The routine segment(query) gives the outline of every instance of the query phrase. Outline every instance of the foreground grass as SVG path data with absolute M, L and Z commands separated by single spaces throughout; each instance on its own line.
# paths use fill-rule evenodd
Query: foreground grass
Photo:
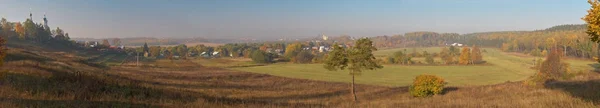
M 357 77 L 356 82 L 360 84 L 364 84 L 390 86 L 406 86 L 410 84 L 414 77 L 423 74 L 430 74 L 444 77 L 450 86 L 462 86 L 483 85 L 496 84 L 506 82 L 520 81 L 525 79 L 534 74 L 537 71 L 529 68 L 533 66 L 531 58 L 513 56 L 494 49 L 486 49 L 488 53 L 484 53 L 484 59 L 491 65 L 471 66 L 462 66 L 458 65 L 446 66 L 413 66 L 391 65 L 384 65 L 383 69 L 372 71 L 365 71 L 362 75 Z M 347 71 L 328 71 L 324 69 L 322 64 L 297 64 L 281 63 L 271 65 L 250 67 L 232 68 L 231 69 L 235 70 L 267 74 L 286 77 L 326 81 L 343 82 L 350 82 L 351 76 L 347 75 Z M 594 63 L 590 61 L 572 60 L 568 61 L 572 63 L 573 70 L 589 71 L 594 68 L 589 65 Z M 426 50 L 433 52 L 441 48 L 437 48 L 418 49 L 421 50 Z M 395 51 L 404 49 L 391 49 L 383 51 L 392 53 Z M 384 52 L 375 52 L 380 54 Z

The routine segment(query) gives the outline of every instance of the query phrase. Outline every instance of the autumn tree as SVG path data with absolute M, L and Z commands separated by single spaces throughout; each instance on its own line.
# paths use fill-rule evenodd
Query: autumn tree
M 588 11 L 587 9 L 588 14 L 582 18 L 587 24 L 587 28 L 586 32 L 589 36 L 592 42 L 600 42 L 600 20 L 597 19 L 600 19 L 600 2 L 597 0 L 588 0 L 588 2 L 591 6 L 591 7 Z
M 302 51 L 302 44 L 296 43 L 292 44 L 291 44 L 287 46 L 285 50 L 284 57 L 290 59 L 294 58 L 296 55 Z
M 587 27 L 586 32 L 591 40 L 592 41 L 598 43 L 600 42 L 600 20 L 597 19 L 600 19 L 600 2 L 597 0 L 588 0 L 588 2 L 591 6 L 591 7 L 587 12 L 589 13 L 581 19 L 587 23 Z M 600 61 L 600 59 L 597 59 L 597 56 L 596 59 L 599 63 Z M 600 47 L 598 47 L 598 50 L 600 50 Z
M 478 46 L 474 46 L 472 50 L 471 51 L 471 63 L 476 64 L 483 62 L 482 55 L 479 47 Z
M 24 28 L 21 23 L 15 23 L 14 28 L 15 33 L 17 34 L 18 38 L 22 40 L 26 39 L 25 32 Z
M 110 47 L 111 46 L 108 40 L 107 39 L 103 39 L 102 44 L 101 45 L 106 47 Z
M 159 46 L 151 46 L 149 49 L 150 56 L 157 57 L 159 56 L 161 51 L 161 47 Z
M 471 58 L 471 54 L 470 54 L 471 52 L 469 48 L 467 47 L 463 47 L 461 51 L 460 57 L 459 60 L 459 64 L 465 65 L 470 64 Z
M 539 70 L 543 78 L 555 79 L 564 76 L 568 71 L 569 65 L 563 61 L 562 60 L 562 53 L 561 49 L 557 48 L 554 48 L 550 50 L 550 52 L 546 58 L 546 59 L 541 65 L 540 70 Z
M 346 49 L 340 47 L 335 43 L 334 48 L 329 54 L 327 59 L 326 59 L 324 67 L 329 70 L 332 71 L 348 69 L 350 72 L 348 73 L 352 76 L 352 80 L 351 89 L 352 95 L 355 102 L 357 101 L 355 90 L 355 76 L 360 75 L 362 71 L 367 70 L 373 70 L 382 68 L 384 67 L 376 62 L 376 59 L 372 53 L 372 52 L 377 50 L 373 45 L 372 41 L 367 38 L 361 38 L 355 42 L 355 45 L 351 48 L 346 50 Z

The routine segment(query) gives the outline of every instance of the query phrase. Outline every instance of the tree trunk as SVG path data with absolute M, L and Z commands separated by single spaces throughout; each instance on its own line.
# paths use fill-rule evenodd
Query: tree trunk
M 357 102 L 357 97 L 355 91 L 355 76 L 353 72 L 352 75 L 352 79 L 351 90 L 354 102 Z
M 566 58 L 567 54 L 567 47 L 568 46 L 564 45 L 564 55 Z

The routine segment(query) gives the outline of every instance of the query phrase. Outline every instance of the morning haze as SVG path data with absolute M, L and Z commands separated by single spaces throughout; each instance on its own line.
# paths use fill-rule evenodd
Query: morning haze
M 599 108 L 600 102 L 600 0 L 594 0 L 460 0 L 229 0 L 85 0 L 48 1 L 44 0 L 2 0 L 0 4 L 0 67 L 0 108 L 52 108 L 56 107 L 93 108 L 101 107 L 120 108 L 143 107 L 194 108 L 280 108 L 463 108 Z
M 562 24 L 579 24 L 584 23 L 578 18 L 585 14 L 586 2 L 555 0 L 530 0 L 526 1 L 516 0 L 479 0 L 475 1 L 469 0 L 448 1 L 444 0 L 382 0 L 378 1 L 308 0 L 297 1 L 293 0 L 225 1 L 216 0 L 184 1 L 163 1 L 159 0 L 139 1 L 123 1 L 117 0 L 95 1 L 57 1 L 35 0 L 8 0 L 0 4 L 0 14 L 10 20 L 15 21 L 23 21 L 28 15 L 30 8 L 34 16 L 34 21 L 41 21 L 42 16 L 45 12 L 51 21 L 49 25 L 58 26 L 70 31 L 72 37 L 79 38 L 150 37 L 177 37 L 244 38 L 269 39 L 287 37 L 313 37 L 322 33 L 333 36 L 346 35 L 363 37 L 364 36 L 373 36 L 403 34 L 407 32 L 420 31 L 463 33 L 494 31 L 535 30 Z

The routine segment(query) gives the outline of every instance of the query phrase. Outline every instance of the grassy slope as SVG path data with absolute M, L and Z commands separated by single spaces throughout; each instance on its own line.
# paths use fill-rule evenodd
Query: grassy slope
M 445 94 L 427 98 L 415 98 L 408 95 L 407 87 L 389 87 L 365 85 L 357 85 L 357 92 L 360 103 L 352 105 L 347 83 L 338 83 L 286 78 L 267 75 L 242 72 L 234 72 L 217 68 L 206 68 L 200 67 L 188 60 L 166 60 L 144 61 L 144 63 L 157 65 L 159 67 L 124 67 L 98 68 L 78 60 L 87 58 L 67 53 L 41 52 L 31 52 L 27 50 L 10 50 L 10 59 L 6 65 L 0 69 L 0 107 L 134 107 L 286 107 L 428 107 L 575 107 L 579 108 L 596 107 L 593 102 L 600 103 L 599 95 L 596 89 L 600 84 L 596 81 L 559 82 L 550 84 L 548 88 L 541 88 L 524 86 L 519 83 L 509 83 L 486 86 L 447 88 Z M 66 73 L 72 73 L 78 71 L 87 73 L 92 75 L 80 76 Z
M 384 68 L 379 70 L 362 72 L 364 73 L 356 79 L 357 83 L 364 84 L 391 86 L 405 86 L 411 83 L 414 77 L 421 74 L 432 74 L 440 76 L 446 79 L 451 86 L 482 85 L 502 83 L 508 81 L 517 81 L 522 80 L 535 73 L 536 71 L 528 68 L 532 66 L 531 61 L 532 59 L 513 56 L 506 54 L 494 49 L 485 49 L 489 52 L 484 53 L 484 59 L 493 65 L 487 66 L 411 66 L 389 65 L 384 65 Z M 279 76 L 327 81 L 344 82 L 349 82 L 350 77 L 346 71 L 340 71 L 334 72 L 323 69 L 322 64 L 272 64 L 274 65 L 238 68 L 231 68 L 235 70 L 269 74 Z M 587 65 L 594 63 L 589 61 L 570 60 L 575 70 L 589 70 L 594 69 Z M 392 53 L 402 49 L 391 49 L 374 52 L 374 55 L 383 56 L 387 53 Z M 425 49 L 418 49 L 419 51 L 426 50 L 429 52 L 437 52 L 441 48 L 427 48 Z

